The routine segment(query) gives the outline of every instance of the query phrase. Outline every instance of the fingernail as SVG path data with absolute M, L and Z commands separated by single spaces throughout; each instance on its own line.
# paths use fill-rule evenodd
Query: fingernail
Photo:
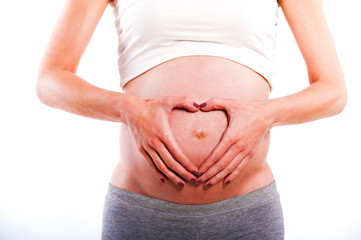
M 192 171 L 192 174 L 198 177 L 199 176 L 200 176 L 198 172 Z
M 161 183 L 165 183 L 165 179 L 163 178 L 159 179 L 163 182 Z
M 206 105 L 206 102 L 203 103 L 198 107 L 202 108 L 206 107 L 207 103 Z
M 193 105 L 194 107 L 199 108 L 201 106 L 199 105 L 198 104 L 194 102 Z
M 198 184 L 200 184 L 204 182 L 202 180 L 198 180 L 197 183 Z
M 208 188 L 209 188 L 213 185 L 210 183 L 209 183 L 205 186 Z
M 190 180 L 192 183 L 196 183 L 196 179 L 192 179 Z
M 178 186 L 182 188 L 184 187 L 184 184 L 182 183 L 178 183 Z
M 230 182 L 230 180 L 227 180 L 225 184 L 228 185 Z

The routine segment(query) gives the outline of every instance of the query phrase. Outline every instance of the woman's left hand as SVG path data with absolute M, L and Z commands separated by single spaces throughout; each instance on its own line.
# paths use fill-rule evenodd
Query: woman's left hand
M 225 110 L 228 117 L 228 126 L 217 145 L 199 168 L 199 172 L 201 176 L 197 178 L 197 183 L 205 182 L 205 186 L 208 188 L 224 178 L 224 184 L 228 184 L 238 176 L 252 158 L 256 151 L 259 144 L 267 133 L 271 128 L 273 123 L 272 118 L 266 108 L 266 101 L 260 102 L 244 102 L 229 98 L 212 98 L 202 104 L 200 109 L 205 112 L 217 109 Z

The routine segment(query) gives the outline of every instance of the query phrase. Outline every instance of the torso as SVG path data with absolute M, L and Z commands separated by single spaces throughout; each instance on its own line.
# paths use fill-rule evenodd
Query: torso
M 152 98 L 170 95 L 181 96 L 189 96 L 199 104 L 204 102 L 213 97 L 233 98 L 242 101 L 259 101 L 268 99 L 270 91 L 269 85 L 263 77 L 245 66 L 225 58 L 209 56 L 187 56 L 173 59 L 163 63 L 149 70 L 126 84 L 124 88 L 125 93 L 144 98 Z M 122 125 L 120 135 L 120 149 L 121 155 L 120 160 L 113 173 L 111 180 L 111 184 L 129 191 L 180 204 L 202 204 L 214 202 L 252 191 L 267 185 L 274 180 L 271 170 L 267 162 L 267 155 L 270 138 L 269 133 L 264 137 L 251 161 L 239 176 L 228 185 L 224 185 L 222 180 L 207 190 L 203 184 L 198 185 L 188 182 L 182 190 L 169 180 L 163 184 L 156 177 L 132 140 L 126 125 Z M 199 111 L 195 113 L 191 113 L 184 110 L 176 109 L 171 112 L 170 125 L 177 141 L 186 155 L 198 166 L 202 163 L 216 145 L 227 126 L 227 120 L 225 112 L 219 110 L 208 112 Z M 195 136 L 197 131 L 205 133 L 205 137 Z

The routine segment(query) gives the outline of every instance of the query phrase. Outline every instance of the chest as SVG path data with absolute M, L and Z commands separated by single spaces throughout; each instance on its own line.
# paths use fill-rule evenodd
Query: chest
M 257 38 L 257 34 L 272 32 L 276 25 L 277 15 L 277 4 L 276 0 L 118 0 L 115 11 L 119 33 L 133 37 L 146 37 L 149 41 L 163 39 L 167 41 L 204 41 L 223 42 L 225 39 L 237 41 L 242 41 L 246 38 Z

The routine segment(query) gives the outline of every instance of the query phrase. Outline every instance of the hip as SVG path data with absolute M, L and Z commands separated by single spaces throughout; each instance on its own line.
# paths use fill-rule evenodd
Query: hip
M 209 204 L 191 205 L 173 203 L 130 192 L 114 186 L 110 184 L 106 198 L 104 207 L 103 220 L 102 239 L 152 239 L 156 236 L 157 239 L 261 239 L 283 239 L 284 231 L 282 209 L 279 196 L 275 182 L 273 182 L 261 188 L 251 192 L 224 200 Z

